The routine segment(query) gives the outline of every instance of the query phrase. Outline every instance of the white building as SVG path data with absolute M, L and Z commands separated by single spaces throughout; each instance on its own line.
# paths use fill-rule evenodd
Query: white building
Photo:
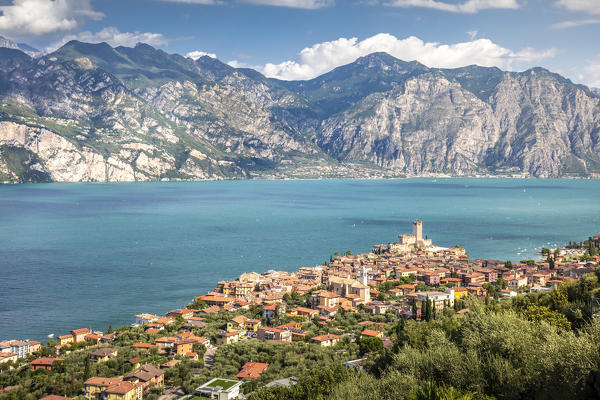
M 28 356 L 30 352 L 29 346 L 29 342 L 27 341 L 12 340 L 10 341 L 0 342 L 0 353 L 15 353 L 17 358 L 24 358 Z
M 240 388 L 243 382 L 234 380 L 217 378 L 214 378 L 196 389 L 197 393 L 207 396 L 211 399 L 220 400 L 226 400 L 238 398 L 240 392 Z
M 420 292 L 416 293 L 416 297 L 417 301 L 424 301 L 428 300 L 432 301 L 434 307 L 438 310 L 442 310 L 447 307 L 453 307 L 455 298 L 453 289 L 446 289 L 446 292 L 432 291 L 428 291 Z
M 138 325 L 142 325 L 147 323 L 151 323 L 157 321 L 160 317 L 155 315 L 144 313 L 143 314 L 139 314 L 135 316 L 135 324 Z

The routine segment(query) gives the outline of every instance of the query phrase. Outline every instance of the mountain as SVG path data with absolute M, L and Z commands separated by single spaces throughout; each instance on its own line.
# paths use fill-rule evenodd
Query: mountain
M 141 44 L 130 48 L 71 41 L 53 53 L 34 58 L 17 49 L 0 48 L 0 182 L 73 181 L 121 181 L 175 179 L 225 179 L 320 177 L 381 177 L 440 174 L 459 175 L 493 174 L 547 177 L 570 176 L 596 176 L 600 171 L 600 97 L 589 89 L 539 67 L 519 73 L 475 66 L 453 69 L 429 68 L 419 63 L 401 61 L 385 53 L 373 53 L 309 81 L 284 81 L 267 78 L 252 69 L 237 69 L 207 56 L 194 60 Z
M 37 55 L 41 52 L 30 45 L 23 43 L 16 43 L 4 37 L 0 36 L 0 48 L 6 48 L 20 50 L 33 57 Z

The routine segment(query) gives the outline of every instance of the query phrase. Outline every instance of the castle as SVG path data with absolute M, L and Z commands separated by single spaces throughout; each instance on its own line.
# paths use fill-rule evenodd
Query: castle
M 402 234 L 398 235 L 398 242 L 386 245 L 376 245 L 373 249 L 373 253 L 380 254 L 385 252 L 398 253 L 408 253 L 433 247 L 431 239 L 423 238 L 423 223 L 419 220 L 415 220 L 412 225 L 412 234 Z

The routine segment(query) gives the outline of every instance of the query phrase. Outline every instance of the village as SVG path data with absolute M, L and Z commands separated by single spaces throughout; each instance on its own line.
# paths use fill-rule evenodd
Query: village
M 445 312 L 468 313 L 467 299 L 500 301 L 517 296 L 521 293 L 550 291 L 569 281 L 577 281 L 585 274 L 594 272 L 600 258 L 585 251 L 562 248 L 547 252 L 545 261 L 524 260 L 519 263 L 496 260 L 470 259 L 462 247 L 445 248 L 436 246 L 423 232 L 422 221 L 413 221 L 411 234 L 400 234 L 397 242 L 373 246 L 372 252 L 364 254 L 335 254 L 323 265 L 299 268 L 296 272 L 273 271 L 244 273 L 235 281 L 219 281 L 214 291 L 197 297 L 189 305 L 169 311 L 163 316 L 146 313 L 137 314 L 131 326 L 105 332 L 75 329 L 46 344 L 32 341 L 14 340 L 0 342 L 0 377 L 7 371 L 18 369 L 63 373 L 70 370 L 68 364 L 83 366 L 78 384 L 73 371 L 71 388 L 58 388 L 43 400 L 70 399 L 64 394 L 77 390 L 77 398 L 95 400 L 171 399 L 208 397 L 220 400 L 242 398 L 259 385 L 295 385 L 296 377 L 270 367 L 274 360 L 258 352 L 260 360 L 247 355 L 248 349 L 235 353 L 235 346 L 245 343 L 260 349 L 265 353 L 291 345 L 295 352 L 318 349 L 350 368 L 359 368 L 371 351 L 392 346 L 390 332 L 401 321 L 434 319 Z M 18 385 L 0 387 L 0 394 L 19 389 Z M 230 359 L 237 353 L 235 364 Z

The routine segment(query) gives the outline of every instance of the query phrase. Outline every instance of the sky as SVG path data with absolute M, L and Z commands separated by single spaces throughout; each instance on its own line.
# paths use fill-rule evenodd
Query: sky
M 535 66 L 541 66 L 563 75 L 578 83 L 600 88 L 600 0 L 0 0 L 0 35 L 15 41 L 24 42 L 48 52 L 73 39 L 89 42 L 106 42 L 114 46 L 133 46 L 138 42 L 144 42 L 171 53 L 177 53 L 194 58 L 203 55 L 210 55 L 232 65 L 254 68 L 268 76 L 283 79 L 310 79 L 375 51 L 384 51 L 406 61 L 416 60 L 428 66 L 452 68 L 475 64 L 519 71 Z

